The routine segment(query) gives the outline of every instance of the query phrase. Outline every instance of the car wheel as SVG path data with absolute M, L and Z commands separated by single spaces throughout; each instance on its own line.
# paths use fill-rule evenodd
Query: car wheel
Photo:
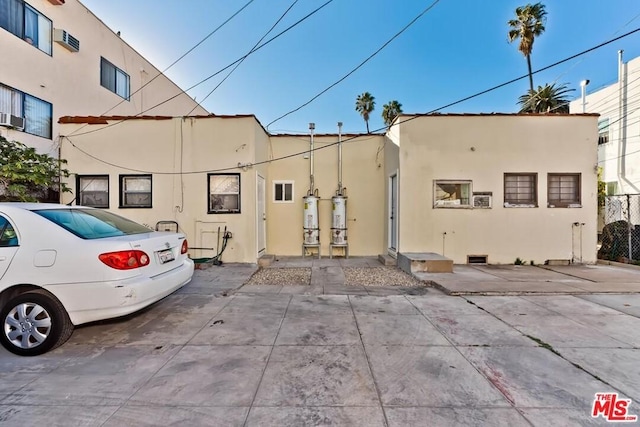
M 0 311 L 0 320 L 2 324 L 2 330 L 0 334 L 0 342 L 6 349 L 15 354 L 23 356 L 33 356 L 42 354 L 59 346 L 68 340 L 73 331 L 73 326 L 65 309 L 59 301 L 43 290 L 35 290 L 20 294 L 10 300 Z

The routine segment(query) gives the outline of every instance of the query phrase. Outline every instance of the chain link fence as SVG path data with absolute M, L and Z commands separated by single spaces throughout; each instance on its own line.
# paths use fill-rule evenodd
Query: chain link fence
M 601 246 L 598 252 L 598 258 L 608 260 L 624 262 L 640 260 L 640 194 L 627 194 L 621 195 L 606 196 L 602 213 L 603 223 L 601 238 Z

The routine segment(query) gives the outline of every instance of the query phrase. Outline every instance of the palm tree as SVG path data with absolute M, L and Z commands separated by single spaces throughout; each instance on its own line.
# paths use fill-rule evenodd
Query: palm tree
M 396 117 L 403 112 L 402 108 L 402 104 L 397 101 L 398 100 L 393 100 L 388 103 L 383 105 L 382 115 L 385 125 L 389 128 Z
M 520 112 L 552 113 L 569 113 L 569 101 L 566 96 L 570 92 L 575 90 L 567 88 L 567 84 L 562 84 L 556 87 L 555 84 L 547 85 L 538 87 L 537 91 L 531 91 L 519 97 L 518 104 L 522 105 Z
M 361 114 L 366 123 L 367 133 L 369 133 L 369 127 L 368 123 L 370 114 L 374 110 L 375 106 L 375 99 L 369 92 L 365 92 L 362 94 L 357 96 L 355 109 Z
M 516 18 L 508 21 L 510 29 L 508 33 L 509 42 L 519 39 L 520 41 L 518 49 L 527 59 L 528 71 L 529 75 L 530 91 L 534 91 L 531 62 L 530 56 L 532 52 L 534 41 L 536 37 L 542 34 L 545 30 L 546 14 L 545 5 L 541 3 L 536 3 L 518 7 L 515 9 Z

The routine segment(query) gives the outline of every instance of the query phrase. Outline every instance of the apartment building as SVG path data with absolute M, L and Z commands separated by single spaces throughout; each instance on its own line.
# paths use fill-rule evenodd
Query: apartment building
M 209 113 L 107 26 L 78 0 L 0 0 L 0 57 L 2 61 L 0 68 L 0 135 L 10 140 L 17 140 L 35 148 L 40 152 L 56 156 L 60 141 L 58 118 L 62 116 L 77 115 L 89 116 L 106 114 L 127 116 L 148 115 L 185 115 L 193 110 L 192 114 L 205 115 Z

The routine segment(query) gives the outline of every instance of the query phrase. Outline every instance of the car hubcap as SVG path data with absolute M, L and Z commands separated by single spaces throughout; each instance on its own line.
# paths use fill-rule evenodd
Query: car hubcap
M 52 321 L 49 313 L 40 305 L 33 303 L 21 303 L 12 309 L 7 315 L 4 322 L 4 333 L 11 343 L 17 347 L 24 349 L 33 348 L 41 344 L 50 334 Z

